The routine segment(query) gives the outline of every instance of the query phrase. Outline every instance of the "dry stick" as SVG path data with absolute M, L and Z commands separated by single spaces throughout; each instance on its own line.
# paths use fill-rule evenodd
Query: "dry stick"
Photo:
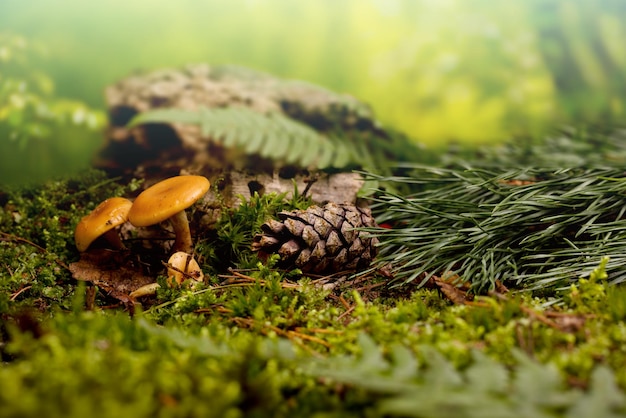
M 229 269 L 233 276 L 249 282 L 258 282 L 262 284 L 266 284 L 268 282 L 265 280 L 261 279 L 257 279 L 253 277 L 245 275 L 244 275 L 233 269 Z M 281 286 L 284 288 L 299 288 L 302 286 L 301 285 L 293 283 L 285 282 L 281 282 Z M 230 276 L 223 275 L 218 276 L 227 278 Z
M 229 314 L 233 313 L 233 310 L 220 305 L 214 305 L 211 307 L 199 308 L 193 311 L 194 313 L 198 314 L 213 313 L 216 311 L 219 313 Z
M 323 340 L 320 338 L 306 334 L 295 331 L 290 330 L 286 333 L 294 337 L 314 342 L 315 342 L 328 348 L 331 348 L 331 345 L 327 342 Z
M 351 271 L 349 270 L 343 270 L 341 271 L 336 272 L 326 275 L 321 275 L 310 273 L 305 274 L 309 277 L 314 278 L 316 279 L 311 281 L 311 283 L 316 284 L 317 282 L 321 282 L 325 281 L 334 277 L 340 277 L 345 276 L 351 273 Z
M 342 330 L 334 330 L 319 328 L 311 328 L 297 327 L 296 326 L 295 331 L 299 332 L 306 331 L 314 333 L 331 334 L 335 334 L 340 335 L 344 333 L 344 331 Z
M 371 290 L 381 286 L 383 286 L 387 283 L 380 282 L 382 283 L 376 283 L 363 286 L 355 289 L 355 290 L 360 291 L 366 290 L 367 291 L 371 291 Z
M 276 332 L 277 334 L 289 337 L 290 336 L 312 341 L 330 348 L 330 344 L 316 337 L 305 334 L 295 331 L 285 331 L 272 325 L 263 325 L 269 328 Z M 233 269 L 229 269 L 233 276 L 220 275 L 220 277 L 237 277 L 245 282 L 241 284 L 249 284 L 247 282 L 255 282 L 266 283 L 266 281 L 256 279 L 250 276 L 244 275 Z M 301 286 L 297 284 L 286 283 L 282 283 L 280 284 L 288 288 L 296 288 Z M 313 332 L 323 332 L 326 330 L 317 329 Z M 297 330 L 301 330 L 306 328 L 298 327 Z M 240 321 L 245 320 L 241 317 Z M 246 320 L 248 322 L 254 320 Z M 195 311 L 199 312 L 200 310 Z
M 320 177 L 316 174 L 312 177 L 304 180 L 304 181 L 306 184 L 305 188 L 302 193 L 301 195 L 302 197 L 306 197 L 306 195 L 309 191 L 311 187 L 314 183 L 318 181 L 318 177 Z
M 558 330 L 561 330 L 561 327 L 556 323 L 545 316 L 539 312 L 536 311 L 531 308 L 527 307 L 523 305 L 520 305 L 520 309 L 524 312 L 531 316 L 535 318 L 546 325 Z
M 555 329 L 560 330 L 562 329 L 557 323 L 551 320 L 541 313 L 536 311 L 533 309 L 522 304 L 518 305 L 522 311 L 528 315 L 533 317 L 538 320 L 542 323 Z M 509 300 L 505 295 L 497 293 L 493 293 L 494 296 L 499 299 L 505 301 Z
M 549 312 L 545 312 L 545 316 L 554 318 L 565 317 L 571 317 L 573 313 L 569 312 L 565 312 L 547 311 Z M 578 314 L 576 315 L 582 317 L 587 318 L 597 318 L 599 314 L 588 313 L 590 314 Z
M 340 321 L 345 317 L 349 315 L 355 310 L 356 306 L 351 306 L 347 300 L 342 296 L 344 295 L 340 295 L 339 298 L 340 301 L 346 310 L 346 311 L 336 318 L 339 322 Z
M 564 329 L 560 325 L 550 319 L 545 315 L 533 309 L 522 304 L 518 305 L 522 311 L 528 315 L 534 318 L 540 322 L 552 328 L 562 331 Z M 488 308 L 492 306 L 487 303 L 476 301 L 467 301 L 465 300 L 461 301 L 453 300 L 450 295 L 446 294 L 454 303 L 469 305 L 470 306 Z M 490 292 L 490 295 L 494 297 L 503 301 L 508 301 L 509 299 L 504 295 L 500 293 L 496 292 Z M 443 281 L 444 284 L 448 282 Z
M 343 296 L 344 295 L 340 295 L 339 298 L 339 300 L 342 304 L 346 310 L 353 309 L 353 308 L 349 303 Z
M 10 241 L 18 242 L 22 242 L 29 245 L 34 247 L 38 250 L 43 253 L 47 253 L 46 249 L 24 238 L 17 236 L 13 234 L 2 232 L 0 230 L 0 236 L 4 237 L 3 240 Z M 69 271 L 69 266 L 63 262 L 57 259 L 53 260 L 59 265 Z
M 261 332 L 266 335 L 268 334 L 267 328 L 275 332 L 279 335 L 285 336 L 299 346 L 311 354 L 317 357 L 321 357 L 321 354 L 306 345 L 300 340 L 291 338 L 289 333 L 274 326 L 270 326 L 262 324 Z M 255 320 L 237 317 L 230 319 L 236 323 L 246 325 L 249 327 L 255 326 Z M 331 347 L 325 344 L 329 344 L 325 342 L 324 346 Z
M 14 274 L 14 273 L 10 267 L 11 266 L 9 266 L 5 263 L 3 263 L 3 267 L 8 271 L 10 276 L 13 276 Z
M 185 279 L 194 279 L 193 275 L 183 271 L 169 263 L 162 261 L 161 262 L 166 268 L 171 269 L 177 272 L 182 274 Z M 190 261 L 187 261 L 187 265 L 189 262 Z
M 329 348 L 332 346 L 325 341 L 317 337 L 302 333 L 302 331 L 305 331 L 321 333 L 328 333 L 341 334 L 343 331 L 339 331 L 320 329 L 309 329 L 301 327 L 297 327 L 294 331 L 289 330 L 285 331 L 273 325 L 268 325 L 264 324 L 262 326 L 270 329 L 280 335 L 297 338 L 314 342 Z M 236 322 L 244 322 L 249 326 L 253 326 L 255 322 L 253 319 L 239 318 L 231 318 Z M 232 313 L 233 310 L 218 305 L 215 310 L 221 313 Z M 210 308 L 201 308 L 194 311 L 194 313 L 210 313 L 214 311 Z
M 239 282 L 230 283 L 222 285 L 213 286 L 212 285 L 211 290 L 219 290 L 231 288 L 236 287 L 250 287 L 255 285 L 255 283 L 246 282 L 242 281 L 237 281 Z
M 515 328 L 516 330 L 516 334 L 517 340 L 519 347 L 531 357 L 534 357 L 534 347 L 532 335 L 532 328 L 528 327 L 524 327 L 519 323 L 517 323 Z
M 306 330 L 306 331 L 322 333 L 334 333 L 339 334 L 343 331 L 337 331 L 321 329 L 309 329 L 301 327 L 297 327 L 295 331 L 289 330 L 283 330 L 273 325 L 262 324 L 263 327 L 268 328 L 280 335 L 297 338 L 315 342 L 328 348 L 331 347 L 329 343 L 317 337 L 302 333 L 301 331 Z M 236 322 L 244 322 L 249 326 L 253 326 L 257 322 L 252 319 L 240 318 L 231 318 Z M 219 305 L 215 310 L 216 310 L 222 313 L 232 313 L 232 310 Z M 202 308 L 193 312 L 200 313 L 212 312 L 211 308 Z
M 235 311 L 233 309 L 227 308 L 223 306 L 217 306 L 216 309 L 218 312 L 227 314 L 231 314 Z
M 87 286 L 85 290 L 85 309 L 88 311 L 93 311 L 95 306 L 96 288 L 96 286 Z
M 13 301 L 22 293 L 31 288 L 32 288 L 32 285 L 30 285 L 22 288 L 11 296 L 9 300 L 12 301 Z
M 562 330 L 562 328 L 555 322 L 551 320 L 546 316 L 539 312 L 520 303 L 520 308 L 523 312 L 539 321 L 544 324 L 558 330 Z M 481 307 L 490 307 L 490 305 L 483 302 L 467 301 L 459 301 L 450 299 L 455 303 L 464 304 L 472 306 Z M 504 295 L 500 293 L 496 292 L 489 292 L 492 296 L 503 301 L 508 301 L 509 299 Z M 447 284 L 446 280 L 441 282 Z M 446 294 L 449 298 L 451 296 Z
M 240 279 L 248 281 L 254 282 L 258 281 L 256 279 L 248 275 L 245 275 L 231 268 L 229 268 L 228 271 L 232 273 L 232 276 L 230 277 L 236 277 Z
M 258 280 L 252 277 L 237 273 L 231 269 L 234 275 L 220 275 L 217 277 L 226 278 L 231 278 L 236 277 L 241 279 L 235 282 L 221 285 L 213 286 L 197 291 L 191 293 L 194 295 L 200 294 L 210 290 L 214 291 L 237 287 L 247 287 L 254 286 L 258 282 L 264 286 L 267 282 L 267 281 L 260 279 Z M 159 309 L 173 304 L 177 300 L 171 300 L 151 307 L 150 309 Z M 289 283 L 282 283 L 281 286 L 285 288 L 299 288 L 301 285 Z M 169 263 L 162 262 L 166 267 Z M 175 270 L 179 271 L 181 270 L 171 267 Z
M 338 321 L 343 319 L 346 315 L 347 316 L 352 313 L 355 309 L 355 307 L 353 306 L 347 310 L 337 318 Z
M 22 242 L 27 244 L 36 248 L 40 251 L 42 252 L 46 252 L 46 249 L 24 238 L 17 236 L 13 234 L 2 232 L 0 230 L 0 235 L 5 236 L 7 241 L 11 241 Z

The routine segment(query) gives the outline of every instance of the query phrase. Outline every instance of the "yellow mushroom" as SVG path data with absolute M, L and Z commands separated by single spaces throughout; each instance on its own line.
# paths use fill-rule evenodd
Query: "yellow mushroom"
M 198 282 L 203 281 L 204 275 L 197 262 L 190 254 L 180 251 L 178 251 L 171 256 L 168 261 L 168 266 L 167 273 L 168 277 L 167 281 L 169 286 L 172 287 L 177 286 L 184 282 L 188 277 Z
M 130 300 L 135 300 L 142 297 L 155 295 L 160 286 L 158 283 L 149 283 L 151 284 L 144 285 L 138 288 L 129 294 Z
M 80 252 L 84 252 L 98 237 L 104 236 L 114 249 L 120 250 L 125 248 L 115 228 L 128 220 L 129 211 L 132 205 L 131 201 L 127 199 L 119 197 L 114 197 L 106 200 L 101 203 L 89 214 L 81 219 L 77 225 L 74 233 L 76 247 Z
M 209 180 L 202 176 L 192 175 L 186 175 L 169 178 L 157 183 L 145 190 L 136 198 L 129 212 L 129 220 L 135 227 L 144 227 L 154 225 L 164 221 L 169 220 L 174 230 L 175 236 L 175 242 L 172 249 L 173 252 L 180 251 L 190 253 L 192 249 L 192 242 L 187 218 L 185 210 L 202 197 L 209 190 L 210 184 Z

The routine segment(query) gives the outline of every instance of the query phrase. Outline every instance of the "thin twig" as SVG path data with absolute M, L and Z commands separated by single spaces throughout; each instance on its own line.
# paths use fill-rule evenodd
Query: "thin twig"
M 349 309 L 353 307 L 349 304 L 349 302 L 342 296 L 344 295 L 340 295 L 339 297 L 339 301 L 341 302 L 345 309 Z
M 230 319 L 240 325 L 245 325 L 249 327 L 253 327 L 257 325 L 261 325 L 260 331 L 265 334 L 267 334 L 268 330 L 274 332 L 278 335 L 288 338 L 299 346 L 308 351 L 313 355 L 320 356 L 320 354 L 304 344 L 301 340 L 306 340 L 315 342 L 328 348 L 332 346 L 325 341 L 315 337 L 302 334 L 292 331 L 283 330 L 273 325 L 264 324 L 254 320 L 255 319 L 247 318 L 236 317 Z
M 40 251 L 41 252 L 47 252 L 46 249 L 26 239 L 13 234 L 2 232 L 0 230 L 0 235 L 1 235 L 6 238 L 2 240 L 8 241 L 21 242 L 29 245 L 34 247 Z
M 268 280 L 259 279 L 239 273 L 239 272 L 233 269 L 229 269 L 233 276 L 246 281 L 255 283 L 257 282 L 261 284 L 266 285 Z M 284 281 L 282 281 L 280 285 L 284 288 L 301 288 L 301 285 Z M 224 277 L 228 278 L 230 276 L 222 275 L 218 276 L 220 277 Z
M 297 327 L 294 329 L 298 332 L 306 331 L 314 333 L 329 334 L 335 334 L 340 335 L 344 333 L 344 331 L 342 330 L 332 330 L 320 328 L 311 328 Z
M 0 236 L 3 236 L 2 240 L 9 241 L 17 242 L 21 242 L 31 246 L 35 248 L 39 251 L 43 253 L 47 253 L 48 251 L 46 249 L 31 241 L 13 234 L 2 232 L 0 230 Z M 53 260 L 60 266 L 69 271 L 69 266 L 60 260 L 58 259 Z
M 31 288 L 32 288 L 32 285 L 29 285 L 22 288 L 18 291 L 13 294 L 12 295 L 9 300 L 12 301 L 13 301 L 22 293 L 26 291 Z
M 355 309 L 354 305 L 353 307 L 351 307 L 343 313 L 337 318 L 338 321 L 342 320 L 342 319 L 352 313 Z

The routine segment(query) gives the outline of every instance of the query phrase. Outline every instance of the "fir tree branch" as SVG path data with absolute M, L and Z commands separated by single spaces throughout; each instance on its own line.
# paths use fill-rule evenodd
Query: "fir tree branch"
M 381 182 L 408 183 L 422 187 L 421 191 L 407 197 L 383 191 L 375 199 L 374 209 L 379 222 L 391 222 L 396 226 L 389 230 L 371 230 L 381 241 L 379 262 L 391 264 L 395 268 L 396 284 L 407 283 L 419 278 L 425 282 L 431 275 L 453 271 L 477 290 L 492 289 L 496 280 L 533 288 L 559 286 L 586 274 L 595 267 L 602 256 L 611 257 L 607 269 L 612 283 L 626 281 L 626 225 L 625 212 L 626 178 L 621 168 L 565 169 L 520 168 L 516 169 L 471 167 L 450 169 L 415 166 L 413 176 L 403 178 L 368 175 Z

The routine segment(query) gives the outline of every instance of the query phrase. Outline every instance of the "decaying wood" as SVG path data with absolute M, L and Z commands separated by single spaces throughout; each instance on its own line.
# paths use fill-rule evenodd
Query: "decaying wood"
M 245 107 L 261 113 L 277 112 L 306 124 L 321 133 L 335 129 L 367 131 L 374 135 L 387 135 L 379 126 L 368 106 L 350 96 L 336 93 L 318 86 L 300 81 L 280 79 L 254 70 L 230 66 L 195 65 L 177 69 L 170 69 L 130 76 L 108 87 L 105 94 L 110 120 L 106 135 L 106 142 L 94 164 L 117 175 L 121 174 L 146 180 L 145 185 L 179 174 L 198 174 L 206 176 L 214 184 L 218 185 L 220 198 L 229 205 L 238 205 L 240 196 L 247 198 L 255 192 L 293 193 L 295 181 L 300 192 L 305 189 L 308 181 L 316 179 L 308 193 L 317 204 L 331 201 L 353 203 L 363 182 L 357 174 L 346 172 L 332 173 L 312 171 L 311 167 L 277 167 L 274 162 L 256 155 L 243 155 L 238 149 L 226 149 L 214 138 L 202 135 L 198 126 L 178 123 L 142 125 L 131 129 L 126 128 L 127 123 L 139 113 L 158 108 L 172 108 L 194 110 L 201 108 Z M 210 210 L 218 197 L 209 193 L 203 205 Z

